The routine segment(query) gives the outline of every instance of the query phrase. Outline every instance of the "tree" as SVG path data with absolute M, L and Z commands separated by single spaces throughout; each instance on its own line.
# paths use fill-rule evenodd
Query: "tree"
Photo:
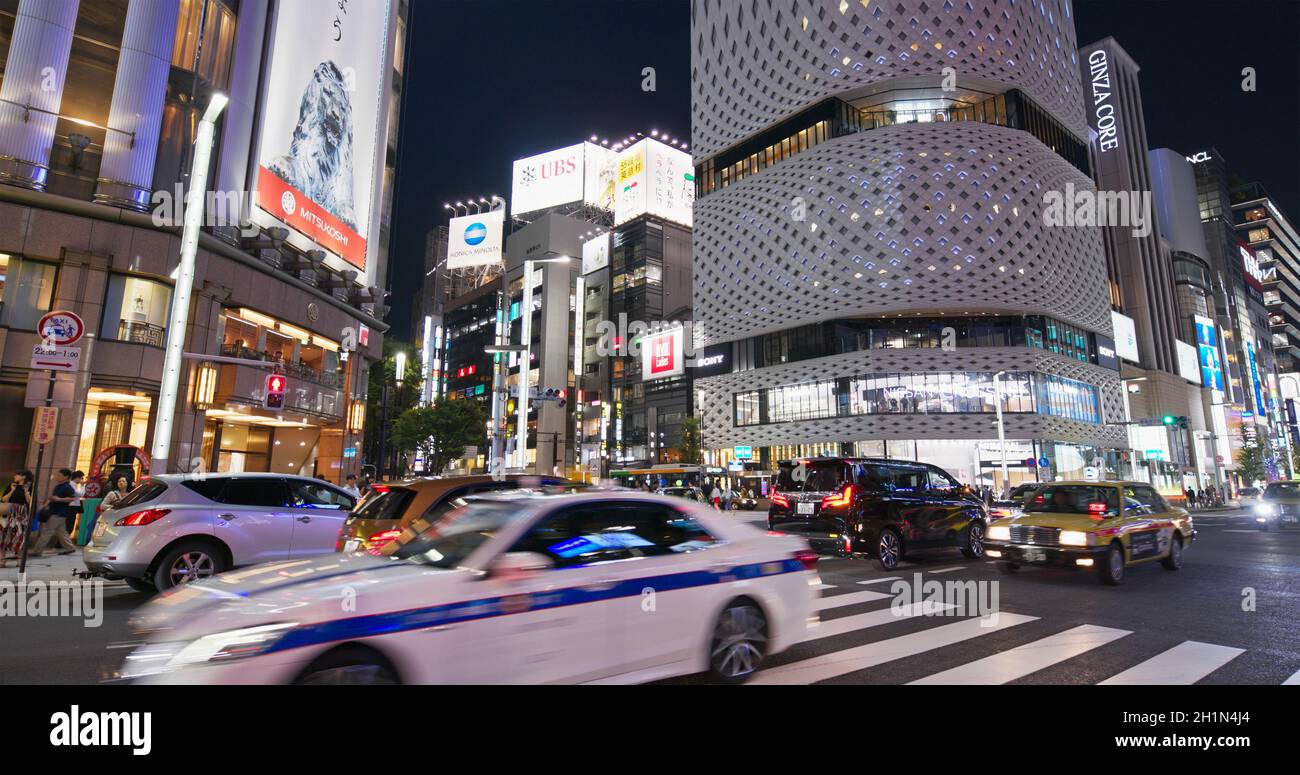
M 379 440 L 383 410 L 384 388 L 388 386 L 388 417 L 391 425 L 402 408 L 415 406 L 419 397 L 421 367 L 417 351 L 412 344 L 386 337 L 383 343 L 384 359 L 369 366 L 366 411 L 363 445 L 365 461 L 383 467 L 383 461 L 379 460 Z M 396 362 L 395 355 L 398 350 L 407 351 L 408 357 L 404 381 L 400 388 L 396 384 Z M 392 460 L 393 446 L 389 443 L 387 455 Z
M 698 419 L 694 417 L 687 417 L 682 422 L 680 447 L 681 459 L 682 464 L 700 464 L 702 460 L 702 447 L 699 423 Z
M 1242 439 L 1242 445 L 1237 454 L 1237 471 L 1243 486 L 1253 486 L 1255 482 L 1264 479 L 1267 474 L 1264 448 L 1256 442 L 1248 441 L 1243 432 Z
M 486 418 L 481 402 L 470 400 L 444 400 L 427 407 L 414 407 L 403 412 L 393 425 L 393 444 L 402 452 L 418 451 L 424 455 L 426 473 L 440 473 L 449 462 L 462 456 L 466 446 L 481 443 L 484 438 Z

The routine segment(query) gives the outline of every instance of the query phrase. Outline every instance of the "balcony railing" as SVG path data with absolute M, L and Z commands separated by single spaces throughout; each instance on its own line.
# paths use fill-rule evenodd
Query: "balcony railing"
M 302 363 L 280 360 L 278 364 L 283 373 L 293 378 L 308 381 L 324 387 L 337 389 L 341 387 L 341 378 L 337 373 L 327 372 L 316 369 Z M 243 346 L 226 344 L 222 346 L 221 352 L 223 356 L 276 363 L 276 359 L 268 353 L 251 349 Z
M 162 326 L 136 321 L 121 320 L 117 337 L 121 341 L 163 347 L 165 338 L 165 330 Z

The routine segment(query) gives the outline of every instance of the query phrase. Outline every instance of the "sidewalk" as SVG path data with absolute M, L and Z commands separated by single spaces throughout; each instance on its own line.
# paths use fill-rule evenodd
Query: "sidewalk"
M 29 556 L 27 563 L 27 581 L 49 581 L 53 580 L 68 581 L 77 580 L 72 572 L 85 569 L 80 550 L 75 553 L 63 556 L 52 553 L 40 558 Z M 20 580 L 17 559 L 10 559 L 7 565 L 0 569 L 0 582 L 16 582 Z M 120 581 L 105 581 L 106 585 L 114 585 L 125 584 Z

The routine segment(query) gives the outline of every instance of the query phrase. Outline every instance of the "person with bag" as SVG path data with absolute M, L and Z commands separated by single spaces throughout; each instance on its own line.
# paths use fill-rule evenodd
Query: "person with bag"
M 25 469 L 16 472 L 13 480 L 0 499 L 0 564 L 0 568 L 5 567 L 9 559 L 20 557 L 30 526 L 30 485 L 33 473 Z
M 65 468 L 59 470 L 56 475 L 56 484 L 47 504 L 42 511 L 40 532 L 30 555 L 36 557 L 42 556 L 45 548 L 52 540 L 58 543 L 61 548 L 60 555 L 74 554 L 78 550 L 68 534 L 69 520 L 73 518 L 72 503 L 78 499 L 76 490 L 72 483 L 73 471 Z

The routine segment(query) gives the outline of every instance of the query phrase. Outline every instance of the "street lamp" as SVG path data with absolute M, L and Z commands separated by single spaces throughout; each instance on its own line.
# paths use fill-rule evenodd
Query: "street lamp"
M 1007 456 L 1005 432 L 1003 420 L 1001 378 L 1007 373 L 1004 369 L 992 375 L 995 393 L 995 404 L 1000 448 L 1003 491 L 1004 497 L 1009 493 L 1008 463 Z
M 529 390 L 531 367 L 532 282 L 534 266 L 547 263 L 566 263 L 570 260 L 568 256 L 559 256 L 554 258 L 544 259 L 526 259 L 523 263 L 523 291 L 521 307 L 521 343 L 523 347 L 520 366 L 519 393 L 516 440 L 517 468 L 524 469 L 527 465 L 526 449 L 528 434 L 527 425 L 530 401 Z
M 172 301 L 170 318 L 165 340 L 165 353 L 159 395 L 154 422 L 151 473 L 165 473 L 167 469 L 186 336 L 191 294 L 194 280 L 196 255 L 204 210 L 209 163 L 215 135 L 215 122 L 228 103 L 226 95 L 218 92 L 211 96 L 206 110 L 197 126 L 189 189 L 186 197 L 180 258 Z
M 403 384 L 406 366 L 407 354 L 400 350 L 395 353 L 395 383 L 400 388 Z

